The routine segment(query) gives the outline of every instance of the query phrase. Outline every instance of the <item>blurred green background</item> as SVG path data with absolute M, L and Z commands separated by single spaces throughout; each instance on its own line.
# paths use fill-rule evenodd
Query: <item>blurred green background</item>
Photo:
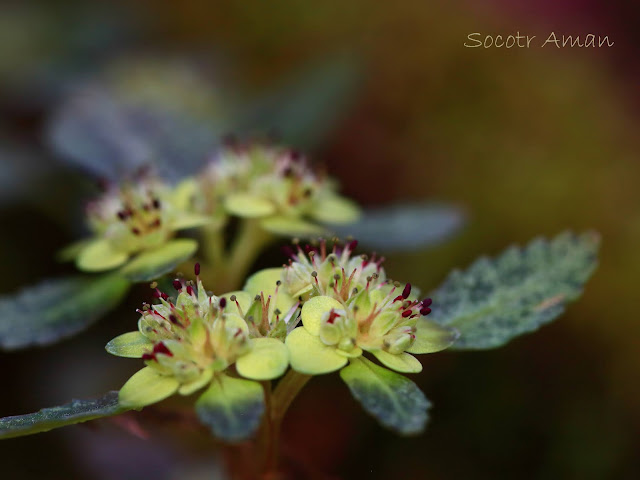
M 631 1 L 490 1 L 322 2 L 276 1 L 89 2 L 69 1 L 4 2 L 0 9 L 0 289 L 6 293 L 44 277 L 71 270 L 53 260 L 54 253 L 82 233 L 82 204 L 94 192 L 95 174 L 105 176 L 155 155 L 175 172 L 186 171 L 227 133 L 271 131 L 312 154 L 342 183 L 343 191 L 366 206 L 424 198 L 460 205 L 468 214 L 468 226 L 453 242 L 427 251 L 388 255 L 387 269 L 393 277 L 410 281 L 428 292 L 454 267 L 463 268 L 480 254 L 496 254 L 506 246 L 567 229 L 596 229 L 602 236 L 601 264 L 580 300 L 559 321 L 496 351 L 440 354 L 424 359 L 424 372 L 414 378 L 434 404 L 429 429 L 419 438 L 401 439 L 379 428 L 354 402 L 336 375 L 313 380 L 296 401 L 285 425 L 284 449 L 299 478 L 412 478 L 640 479 L 640 364 L 638 299 L 640 225 L 639 154 L 640 6 Z M 184 435 L 168 427 L 149 425 L 151 440 L 138 439 L 106 421 L 1 443 L 2 479 L 222 479 L 213 443 L 201 436 Z M 50 347 L 3 354 L 0 416 L 17 414 L 118 388 L 139 365 L 104 354 L 102 345 L 137 321 L 134 310 L 149 293 L 142 287 L 131 292 L 125 305 L 84 334 Z M 606 34 L 616 44 L 610 48 L 473 49 L 462 46 L 470 32 L 509 35 L 518 32 L 544 39 L 549 35 Z M 124 125 L 117 114 L 121 102 L 150 107 L 151 119 L 130 112 Z M 280 263 L 282 258 L 275 248 L 260 263 Z M 155 123 L 155 107 L 168 124 Z M 118 102 L 101 99 L 105 91 Z

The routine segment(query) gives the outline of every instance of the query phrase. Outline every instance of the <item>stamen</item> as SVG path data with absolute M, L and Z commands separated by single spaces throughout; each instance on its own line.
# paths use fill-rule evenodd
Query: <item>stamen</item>
M 163 342 L 162 342 L 155 344 L 153 351 L 154 354 L 163 354 L 169 356 L 173 356 L 173 354 L 166 346 Z

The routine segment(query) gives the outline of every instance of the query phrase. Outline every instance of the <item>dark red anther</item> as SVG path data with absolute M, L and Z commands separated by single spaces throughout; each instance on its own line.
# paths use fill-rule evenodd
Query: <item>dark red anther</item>
M 411 284 L 409 283 L 407 283 L 404 288 L 402 293 L 402 297 L 406 299 L 407 299 L 411 292 Z
M 426 299 L 422 300 L 421 305 L 423 307 L 429 307 L 432 303 L 432 299 L 430 298 L 424 298 Z
M 150 222 L 150 227 L 153 228 L 157 228 L 161 226 L 161 220 L 162 219 L 158 218 L 151 223 Z
M 197 262 L 194 266 L 194 272 L 197 277 L 200 273 L 200 264 L 198 263 Z
M 404 297 L 401 295 L 397 296 L 393 301 L 393 302 L 400 301 L 404 301 Z
M 171 314 L 169 317 L 170 322 L 173 324 L 177 325 L 181 325 L 181 324 L 175 315 Z
M 190 285 L 188 285 L 186 289 L 187 294 L 190 295 L 194 295 L 194 290 L 192 286 Z
M 157 210 L 161 208 L 161 204 L 159 200 L 158 199 L 154 199 L 152 203 L 153 208 Z
M 173 356 L 172 352 L 169 350 L 163 342 L 158 342 L 160 343 L 155 344 L 153 351 L 154 354 L 163 354 L 169 356 Z
M 355 240 L 350 241 L 346 246 L 347 249 L 352 252 L 353 251 L 357 248 L 358 244 L 358 241 L 354 239 Z
M 151 353 L 144 353 L 141 358 L 144 360 L 156 360 L 155 354 Z
M 341 316 L 332 309 L 327 320 L 327 323 L 332 324 L 334 323 L 336 319 L 340 317 Z
M 284 169 L 282 173 L 283 177 L 287 178 L 293 176 L 294 172 L 292 167 L 288 167 Z
M 135 227 L 131 229 L 131 231 L 134 235 L 139 236 L 141 233 L 139 229 Z
M 295 254 L 292 248 L 288 245 L 284 245 L 281 249 L 284 255 L 291 258 L 295 257 Z
M 242 334 L 242 329 L 240 328 L 239 327 L 234 335 L 234 338 L 236 338 Z
M 117 217 L 122 221 L 126 220 L 128 217 L 127 211 L 126 210 L 122 210 L 117 212 Z
M 223 298 L 220 298 L 219 305 L 221 309 L 224 309 L 226 307 L 227 301 L 225 297 L 221 297 Z
M 180 291 L 181 290 L 183 286 L 181 281 L 177 279 L 176 278 L 173 282 L 173 287 L 178 291 Z
M 301 153 L 299 151 L 293 150 L 290 153 L 290 157 L 292 161 L 296 162 L 300 160 L 302 157 Z
M 165 292 L 160 292 L 160 296 L 163 300 L 167 301 L 169 298 L 168 294 L 164 293 Z
M 406 310 L 402 313 L 402 317 L 405 318 L 409 317 L 413 312 L 410 310 Z
M 428 307 L 423 307 L 420 311 L 421 315 L 425 316 L 431 313 L 431 309 Z

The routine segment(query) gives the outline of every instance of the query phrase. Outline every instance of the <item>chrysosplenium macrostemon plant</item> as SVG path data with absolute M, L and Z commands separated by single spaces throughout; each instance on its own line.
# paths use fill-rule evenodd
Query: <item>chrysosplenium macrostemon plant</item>
M 133 282 L 152 281 L 155 302 L 143 304 L 131 318 L 132 330 L 107 342 L 106 350 L 113 355 L 138 359 L 142 368 L 117 391 L 94 400 L 79 400 L 32 414 L 0 419 L 0 439 L 20 436 L 149 407 L 161 410 L 183 403 L 215 437 L 226 443 L 246 442 L 254 451 L 247 478 L 277 471 L 280 424 L 291 403 L 310 378 L 337 371 L 357 402 L 383 426 L 403 436 L 422 433 L 427 423 L 430 402 L 408 375 L 419 373 L 429 360 L 421 355 L 446 350 L 479 350 L 498 347 L 557 318 L 571 301 L 576 299 L 597 264 L 598 235 L 564 233 L 552 239 L 536 239 L 524 247 L 511 247 L 495 258 L 481 258 L 464 271 L 454 270 L 440 286 L 424 297 L 409 282 L 392 280 L 380 256 L 356 253 L 356 240 L 326 242 L 316 236 L 330 234 L 334 224 L 352 225 L 355 232 L 383 234 L 392 242 L 397 231 L 405 234 L 421 222 L 414 215 L 366 215 L 358 224 L 359 209 L 336 193 L 335 183 L 295 152 L 274 147 L 252 146 L 227 148 L 198 176 L 174 182 L 145 173 L 121 185 L 109 187 L 102 198 L 88 205 L 87 214 L 92 237 L 66 249 L 61 255 L 89 274 L 46 282 L 0 301 L 0 344 L 6 348 L 48 343 L 81 330 L 94 319 L 120 302 Z M 310 238 L 308 245 L 294 240 L 287 263 L 246 276 L 258 253 L 277 236 Z M 190 278 L 180 274 L 166 278 L 169 272 L 194 271 Z M 406 230 L 398 227 L 398 218 L 411 220 Z
M 352 257 L 355 240 L 343 247 L 336 244 L 328 254 L 326 243 L 321 241 L 318 248 L 307 246 L 307 254 L 300 247 L 286 268 L 262 270 L 251 277 L 243 290 L 219 296 L 208 294 L 199 278 L 199 264 L 195 284 L 175 279 L 174 286 L 179 293 L 175 299 L 156 289 L 157 305 L 145 305 L 139 313 L 138 331 L 127 333 L 112 340 L 106 350 L 115 355 L 142 358 L 147 365 L 127 382 L 119 392 L 119 404 L 124 407 L 139 408 L 159 401 L 175 393 L 189 395 L 209 385 L 208 389 L 195 404 L 198 415 L 217 434 L 228 440 L 243 439 L 254 433 L 264 409 L 262 387 L 256 381 L 272 380 L 281 376 L 291 363 L 293 377 L 305 382 L 309 375 L 329 373 L 351 363 L 340 374 L 357 396 L 364 395 L 366 405 L 368 371 L 372 370 L 387 379 L 410 386 L 416 404 L 410 409 L 413 417 L 410 423 L 391 419 L 408 412 L 371 411 L 386 425 L 403 433 L 415 433 L 425 427 L 427 402 L 412 382 L 373 364 L 361 356 L 368 351 L 384 365 L 397 372 L 416 373 L 422 370 L 420 362 L 411 355 L 437 352 L 450 346 L 458 336 L 457 330 L 428 321 L 430 299 L 418 300 L 412 297 L 410 284 L 402 285 L 387 279 L 380 260 L 370 259 L 365 255 Z M 231 422 L 226 417 L 227 404 L 217 405 L 227 395 L 243 422 Z

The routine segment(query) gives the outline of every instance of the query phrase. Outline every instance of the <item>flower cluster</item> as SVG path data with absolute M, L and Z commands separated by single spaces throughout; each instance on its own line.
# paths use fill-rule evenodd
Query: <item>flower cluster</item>
M 141 172 L 132 179 L 120 185 L 109 185 L 105 193 L 87 206 L 87 223 L 93 234 L 92 238 L 70 246 L 62 252 L 61 258 L 74 261 L 80 270 L 91 272 L 110 270 L 125 265 L 133 256 L 147 254 L 124 274 L 135 281 L 155 278 L 191 256 L 197 249 L 196 241 L 184 241 L 176 245 L 171 244 L 177 231 L 197 227 L 207 227 L 209 234 L 222 235 L 221 231 L 231 216 L 241 217 L 264 233 L 259 238 L 269 239 L 270 233 L 288 236 L 314 236 L 326 231 L 320 224 L 336 224 L 353 222 L 359 217 L 359 210 L 355 204 L 337 194 L 334 183 L 324 175 L 314 171 L 304 157 L 296 152 L 282 148 L 257 145 L 241 146 L 236 145 L 223 148 L 201 174 L 183 180 L 175 186 L 171 186 L 147 172 Z
M 278 303 L 277 292 L 273 297 L 268 294 L 266 302 L 263 293 L 260 300 L 251 299 L 247 292 L 232 293 L 218 297 L 208 294 L 199 278 L 194 282 L 177 279 L 172 283 L 178 294 L 174 300 L 155 286 L 155 295 L 160 303 L 153 305 L 146 304 L 139 311 L 138 331 L 130 332 L 115 338 L 107 344 L 107 351 L 118 356 L 141 358 L 145 361 L 146 367 L 134 375 L 120 390 L 120 404 L 130 407 L 141 407 L 161 400 L 177 392 L 183 395 L 189 395 L 206 386 L 217 376 L 223 375 L 232 365 L 240 376 L 253 380 L 268 380 L 282 375 L 288 366 L 288 352 L 283 342 L 274 335 L 269 335 L 270 331 L 282 322 L 286 325 L 298 307 L 290 298 L 283 301 L 292 305 L 292 312 L 287 316 L 282 316 L 269 306 L 270 302 Z M 199 264 L 195 270 L 199 274 Z
M 224 435 L 225 417 L 231 411 L 240 416 L 248 414 L 238 405 L 249 405 L 255 415 L 242 429 L 243 439 L 256 429 L 264 407 L 261 386 L 254 382 L 274 379 L 282 375 L 290 365 L 293 370 L 304 375 L 318 375 L 341 369 L 341 376 L 348 381 L 361 374 L 360 383 L 372 391 L 371 368 L 381 369 L 391 382 L 410 382 L 400 376 L 361 358 L 367 351 L 383 365 L 398 372 L 413 373 L 421 371 L 422 365 L 412 354 L 433 353 L 449 347 L 458 337 L 457 331 L 439 325 L 425 318 L 430 312 L 431 299 L 419 300 L 410 284 L 402 285 L 387 278 L 380 257 L 353 254 L 358 242 L 336 243 L 330 250 L 324 240 L 315 245 L 295 246 L 288 265 L 262 270 L 249 277 L 242 289 L 218 297 L 207 292 L 199 278 L 199 265 L 196 265 L 196 282 L 174 279 L 173 286 L 178 293 L 175 300 L 154 286 L 158 303 L 141 308 L 138 330 L 116 337 L 106 346 L 109 352 L 119 356 L 143 358 L 146 365 L 120 389 L 119 401 L 124 407 L 138 408 L 161 400 L 175 393 L 188 395 L 208 386 L 195 406 L 201 419 L 212 426 L 214 433 Z
M 431 299 L 417 300 L 410 284 L 403 285 L 388 279 L 382 265 L 383 259 L 365 256 L 351 256 L 358 242 L 353 241 L 343 246 L 336 244 L 328 254 L 326 242 L 322 241 L 318 246 L 298 247 L 288 265 L 284 269 L 282 277 L 291 294 L 304 300 L 301 312 L 302 326 L 291 332 L 286 341 L 290 353 L 292 368 L 306 374 L 319 374 L 331 372 L 345 366 L 349 358 L 357 358 L 366 350 L 386 366 L 396 371 L 413 373 L 421 371 L 422 365 L 412 354 L 433 353 L 449 347 L 457 338 L 457 332 L 425 319 L 430 312 Z
M 282 235 L 303 235 L 307 236 L 321 234 L 324 230 L 317 223 L 351 223 L 359 217 L 359 211 L 355 204 L 337 194 L 334 183 L 324 175 L 313 170 L 305 157 L 298 152 L 282 148 L 259 145 L 242 146 L 232 145 L 221 151 L 205 171 L 200 181 L 202 194 L 200 203 L 207 212 L 219 217 L 225 214 L 258 219 L 265 230 Z
M 157 178 L 142 173 L 137 179 L 120 185 L 109 185 L 104 195 L 87 205 L 87 217 L 89 226 L 94 235 L 92 239 L 73 245 L 68 249 L 69 257 L 75 257 L 78 268 L 85 271 L 100 271 L 112 269 L 123 265 L 132 255 L 156 249 L 168 243 L 178 230 L 202 226 L 210 222 L 209 218 L 198 214 L 190 207 L 189 197 L 182 184 L 172 188 Z

